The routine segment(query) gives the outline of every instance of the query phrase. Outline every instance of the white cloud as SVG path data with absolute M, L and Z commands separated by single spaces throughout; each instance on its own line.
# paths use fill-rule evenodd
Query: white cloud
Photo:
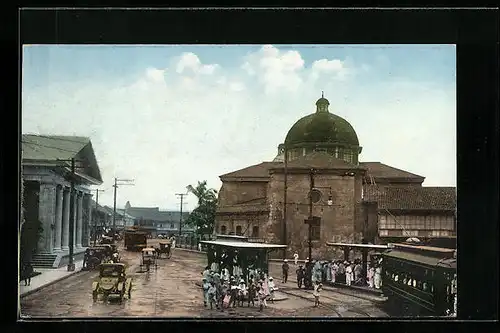
M 165 70 L 154 68 L 148 68 L 146 71 L 146 77 L 151 80 L 155 82 L 164 82 L 165 80 L 164 74 L 165 76 Z
M 186 70 L 190 70 L 196 74 L 212 75 L 219 66 L 218 64 L 202 64 L 198 56 L 191 52 L 186 52 L 181 55 L 177 63 L 176 68 L 176 72 L 180 74 L 184 73 Z
M 323 59 L 310 59 L 308 67 L 298 51 L 282 51 L 269 45 L 241 59 L 236 71 L 214 64 L 203 64 L 195 53 L 185 53 L 173 59 L 168 69 L 147 68 L 131 83 L 123 84 L 118 81 L 100 82 L 93 80 L 71 84 L 53 82 L 49 85 L 23 92 L 23 132 L 50 133 L 91 136 L 104 180 L 103 188 L 111 188 L 113 177 L 134 178 L 136 186 L 119 188 L 117 199 L 118 205 L 123 206 L 128 199 L 132 205 L 155 206 L 173 209 L 179 208 L 174 194 L 184 190 L 186 185 L 206 179 L 211 187 L 220 188 L 219 175 L 267 160 L 272 160 L 290 127 L 300 118 L 315 111 L 315 103 L 323 89 L 330 102 L 330 110 L 351 122 L 364 149 L 359 159 L 380 161 L 425 176 L 427 185 L 455 185 L 455 87 L 434 86 L 431 82 L 391 81 L 374 83 L 367 89 L 364 85 L 363 71 L 356 72 L 356 77 L 346 74 L 345 79 L 355 79 L 360 75 L 359 82 L 339 82 L 336 75 L 344 71 L 351 73 L 356 71 L 355 64 L 331 57 Z M 108 190 L 99 197 L 103 204 L 113 204 L 113 190 Z M 187 210 L 195 208 L 196 198 L 189 197 Z M 315 81 L 309 80 L 316 73 Z
M 299 52 L 290 50 L 291 51 L 282 52 L 272 45 L 265 45 L 258 51 L 247 56 L 242 68 L 250 75 L 257 75 L 260 81 L 263 85 L 266 93 L 272 93 L 282 89 L 293 92 L 298 91 L 303 81 L 301 75 L 301 71 L 304 66 L 304 61 Z

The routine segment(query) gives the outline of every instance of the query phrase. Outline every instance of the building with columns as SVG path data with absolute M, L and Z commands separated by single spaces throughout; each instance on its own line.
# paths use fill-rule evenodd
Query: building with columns
M 36 253 L 30 260 L 35 267 L 50 267 L 57 268 L 67 263 L 71 236 L 73 239 L 75 260 L 82 256 L 87 246 L 89 246 L 92 215 L 92 195 L 88 186 L 102 184 L 102 179 L 95 155 L 89 138 L 72 136 L 22 135 L 22 143 L 23 157 L 22 162 L 24 190 L 24 196 L 22 206 L 24 210 L 24 219 L 21 223 L 20 229 L 22 234 L 22 229 L 38 220 L 44 229 L 36 247 Z M 74 201 L 74 234 L 70 235 L 69 231 L 70 217 L 70 189 L 71 161 L 73 157 L 76 162 Z
M 326 242 L 345 243 L 360 243 L 364 240 L 374 244 L 386 243 L 410 237 L 418 237 L 425 241 L 456 243 L 456 189 L 452 187 L 427 187 L 422 185 L 425 177 L 378 162 L 360 162 L 362 149 L 353 126 L 345 119 L 330 112 L 328 100 L 322 96 L 316 103 L 316 112 L 302 117 L 290 128 L 283 143 L 278 145 L 278 154 L 274 159 L 221 175 L 222 186 L 219 193 L 215 227 L 215 233 L 244 235 L 272 243 L 287 244 L 290 257 L 296 250 L 303 259 L 308 254 L 309 226 L 304 222 L 310 214 L 321 218 L 321 224 L 311 227 L 312 253 L 314 258 L 343 257 L 335 248 L 326 246 Z M 310 206 L 309 195 L 312 187 L 317 195 L 315 202 Z

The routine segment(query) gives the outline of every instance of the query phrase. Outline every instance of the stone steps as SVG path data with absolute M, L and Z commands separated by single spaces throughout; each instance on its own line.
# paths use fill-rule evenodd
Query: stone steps
M 37 254 L 35 255 L 34 255 L 31 261 L 32 266 L 38 268 L 53 268 L 54 263 L 58 255 L 54 254 Z

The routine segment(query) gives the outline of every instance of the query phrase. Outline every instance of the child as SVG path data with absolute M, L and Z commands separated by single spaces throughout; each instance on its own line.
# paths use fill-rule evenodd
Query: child
M 213 308 L 213 304 L 215 303 L 216 305 L 216 288 L 214 282 L 211 282 L 207 294 L 208 292 L 208 300 L 210 304 L 210 309 L 212 310 Z
M 248 293 L 246 285 L 244 280 L 242 278 L 240 281 L 238 293 L 238 300 L 239 306 L 241 306 L 242 308 L 244 300 Z
M 206 307 L 209 300 L 208 295 L 208 291 L 210 287 L 210 285 L 207 280 L 207 278 L 203 277 L 202 281 L 203 297 L 204 307 Z
M 269 277 L 268 287 L 269 289 L 269 300 L 272 302 L 270 303 L 274 303 L 274 291 L 278 288 L 276 288 L 272 277 Z
M 252 275 L 249 282 L 248 291 L 248 308 L 250 305 L 250 301 L 252 304 L 252 306 L 255 306 L 254 301 L 256 296 L 257 288 L 254 281 L 253 282 L 253 277 Z
M 315 283 L 314 288 L 313 294 L 315 298 L 315 303 L 314 307 L 317 307 L 320 303 L 320 292 L 322 288 L 322 284 L 320 283 Z

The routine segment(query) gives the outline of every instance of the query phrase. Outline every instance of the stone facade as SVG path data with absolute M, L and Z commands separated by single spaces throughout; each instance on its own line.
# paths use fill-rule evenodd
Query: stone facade
M 70 192 L 70 183 L 65 180 L 64 177 L 47 168 L 37 167 L 24 167 L 23 174 L 24 182 L 38 183 L 38 204 L 34 207 L 26 206 L 24 210 L 38 209 L 38 216 L 43 228 L 43 233 L 37 246 L 38 253 L 52 254 L 65 253 L 69 251 Z M 84 202 L 87 203 L 91 200 L 91 195 L 89 189 L 83 186 L 77 185 L 75 189 L 74 197 L 75 201 L 74 211 L 75 215 L 74 234 L 74 248 L 83 250 L 88 244 L 91 220 L 88 211 L 89 207 L 84 207 Z M 36 186 L 29 186 L 36 191 Z M 27 216 L 35 216 L 32 213 Z

